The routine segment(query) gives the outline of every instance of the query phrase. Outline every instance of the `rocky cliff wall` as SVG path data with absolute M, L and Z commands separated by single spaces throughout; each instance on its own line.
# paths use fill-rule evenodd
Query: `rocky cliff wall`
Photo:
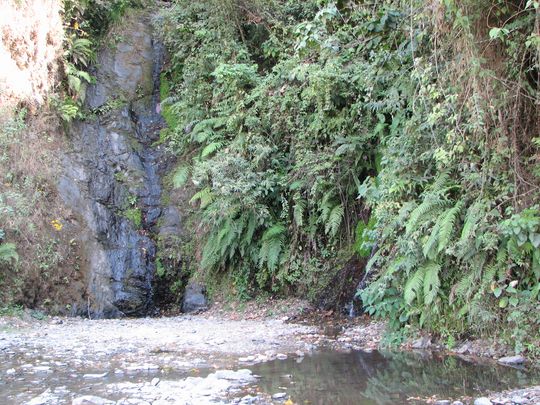
M 99 53 L 95 71 L 96 83 L 89 89 L 86 104 L 94 116 L 74 124 L 70 131 L 72 148 L 64 157 L 64 173 L 59 182 L 59 189 L 64 201 L 79 215 L 76 224 L 80 230 L 80 240 L 86 252 L 85 270 L 88 276 L 87 300 L 74 306 L 74 312 L 95 317 L 142 316 L 151 313 L 153 308 L 152 284 L 156 268 L 156 241 L 161 232 L 179 232 L 179 216 L 173 207 L 163 207 L 161 201 L 161 178 L 167 167 L 167 157 L 160 147 L 154 145 L 164 124 L 159 112 L 159 77 L 163 59 L 163 48 L 153 34 L 150 11 L 132 11 L 108 37 L 106 44 Z

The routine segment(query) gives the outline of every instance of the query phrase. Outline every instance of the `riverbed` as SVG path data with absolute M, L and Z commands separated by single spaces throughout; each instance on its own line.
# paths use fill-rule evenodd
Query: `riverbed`
M 448 400 L 468 401 L 500 391 L 534 386 L 540 384 L 540 374 L 523 367 L 505 367 L 490 361 L 473 361 L 464 357 L 450 356 L 429 351 L 377 351 L 367 344 L 360 351 L 329 345 L 324 342 L 344 340 L 339 332 L 321 339 L 328 330 L 320 326 L 291 323 L 286 317 L 275 317 L 270 319 L 238 320 L 198 315 L 183 315 L 172 317 L 111 320 L 93 320 L 77 318 L 47 318 L 43 320 L 23 321 L 15 319 L 2 319 L 0 323 L 0 404 L 199 404 L 214 403 L 295 404 L 388 404 L 429 403 Z M 530 389 L 522 395 L 523 403 L 538 403 L 534 397 L 527 398 Z

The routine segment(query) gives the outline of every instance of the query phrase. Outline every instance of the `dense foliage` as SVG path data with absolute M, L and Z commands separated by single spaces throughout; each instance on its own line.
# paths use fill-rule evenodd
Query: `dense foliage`
M 60 91 L 64 93 L 62 98 L 55 103 L 60 116 L 64 121 L 69 122 L 76 118 L 84 118 L 83 105 L 87 87 L 95 81 L 89 72 L 90 65 L 96 61 L 96 51 L 112 24 L 119 22 L 121 18 L 130 8 L 141 7 L 147 4 L 147 0 L 115 0 L 111 1 L 89 0 L 63 0 L 64 37 L 64 48 L 63 63 L 64 79 Z
M 163 35 L 172 57 L 166 76 L 171 95 L 163 104 L 171 128 L 163 134 L 165 143 L 184 160 L 172 178 L 176 188 L 190 182 L 198 189 L 192 200 L 198 204 L 203 230 L 202 268 L 212 272 L 225 271 L 233 275 L 239 294 L 248 294 L 250 287 L 304 293 L 321 283 L 338 262 L 352 252 L 371 257 L 367 267 L 371 282 L 360 294 L 368 313 L 393 320 L 395 326 L 418 325 L 453 337 L 470 331 L 487 332 L 500 327 L 513 333 L 520 351 L 539 328 L 540 252 L 539 167 L 539 13 L 537 1 L 378 1 L 374 2 L 288 1 L 247 2 L 240 0 L 191 2 L 178 0 L 164 14 Z

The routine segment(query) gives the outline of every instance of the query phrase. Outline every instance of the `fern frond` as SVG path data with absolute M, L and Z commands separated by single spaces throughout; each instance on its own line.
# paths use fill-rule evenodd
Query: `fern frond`
M 424 244 L 422 249 L 424 257 L 432 260 L 436 258 L 437 252 L 436 248 L 439 243 L 440 227 L 440 221 L 437 221 L 434 226 L 428 239 Z
M 262 237 L 262 243 L 259 255 L 259 264 L 261 267 L 265 265 L 270 271 L 274 271 L 277 267 L 283 247 L 284 239 L 286 228 L 283 224 L 278 223 L 266 230 Z
M 190 175 L 191 168 L 188 166 L 181 166 L 176 169 L 176 170 L 172 178 L 173 186 L 174 188 L 178 188 L 183 187 L 186 183 Z
M 201 154 L 201 158 L 205 158 L 213 154 L 217 151 L 223 147 L 223 142 L 213 142 L 209 144 L 202 150 Z
M 475 273 L 470 271 L 467 275 L 462 278 L 456 283 L 452 289 L 452 293 L 450 299 L 453 300 L 453 296 L 455 296 L 465 300 L 469 299 L 477 286 L 475 278 Z
M 404 289 L 404 298 L 406 303 L 410 305 L 415 299 L 420 291 L 422 287 L 423 282 L 425 273 L 425 268 L 422 267 L 417 269 L 415 273 L 408 279 Z
M 430 193 L 436 193 L 434 194 L 440 193 L 441 190 L 445 189 L 450 181 L 450 174 L 448 171 L 444 171 L 437 176 L 435 180 L 431 185 L 429 188 Z
M 210 187 L 206 187 L 198 192 L 191 198 L 190 203 L 193 203 L 197 201 L 200 201 L 201 207 L 203 209 L 213 202 L 214 198 L 212 191 Z
M 15 261 L 16 263 L 19 259 L 19 256 L 16 250 L 16 245 L 12 243 L 2 243 L 4 244 L 0 244 L 0 261 L 7 262 Z
M 262 241 L 266 241 L 280 237 L 285 233 L 286 229 L 284 225 L 280 223 L 279 223 L 272 226 L 265 231 L 262 237 Z
M 444 209 L 448 206 L 448 202 L 438 199 L 430 198 L 426 198 L 421 204 L 412 211 L 410 215 L 406 225 L 406 229 L 407 235 L 417 230 L 419 226 L 428 221 L 433 219 Z
M 448 248 L 449 243 L 455 228 L 456 221 L 459 214 L 460 214 L 464 204 L 463 201 L 458 201 L 454 207 L 447 210 L 441 217 L 439 228 L 438 242 L 438 253 Z
M 272 239 L 266 242 L 262 245 L 266 245 L 266 256 L 264 259 L 269 270 L 274 271 L 277 267 L 278 262 L 279 264 L 279 259 L 283 244 L 281 239 Z
M 306 204 L 304 200 L 300 198 L 296 199 L 295 200 L 295 204 L 293 210 L 293 216 L 295 223 L 298 227 L 302 227 L 304 223 L 303 217 L 306 206 Z
M 466 245 L 473 234 L 477 224 L 482 217 L 485 213 L 485 205 L 481 202 L 477 202 L 469 207 L 465 216 L 464 223 L 459 243 L 463 245 Z
M 441 264 L 430 260 L 423 268 L 424 272 L 423 288 L 424 286 L 424 305 L 430 305 L 434 301 L 440 289 L 440 282 L 439 273 L 441 269 Z
M 344 213 L 343 205 L 339 204 L 332 208 L 332 209 L 325 224 L 325 232 L 334 237 L 337 233 L 341 224 Z
M 247 214 L 247 216 L 248 216 L 246 229 L 245 230 L 243 240 L 243 244 L 249 244 L 252 242 L 253 236 L 257 226 L 257 218 L 254 212 L 252 211 Z

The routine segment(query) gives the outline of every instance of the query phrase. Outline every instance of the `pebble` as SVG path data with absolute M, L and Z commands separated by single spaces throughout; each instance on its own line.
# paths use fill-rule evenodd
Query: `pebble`
M 35 366 L 37 367 L 33 367 L 33 371 L 39 373 L 47 372 L 52 372 L 51 368 L 48 366 Z
M 76 398 L 72 401 L 72 405 L 107 405 L 114 404 L 114 402 L 112 401 L 107 400 L 107 399 L 96 396 L 86 395 L 88 396 L 84 396 Z
M 237 402 L 240 404 L 251 404 L 256 402 L 258 398 L 257 396 L 255 396 L 247 395 L 243 397 Z
M 452 405 L 464 405 L 463 402 L 459 401 L 456 401 L 452 402 Z
M 485 397 L 481 397 L 476 399 L 475 398 L 474 405 L 492 405 L 492 403 L 489 398 Z
M 16 370 L 13 368 L 9 369 L 6 372 L 7 375 L 10 375 L 15 374 Z
M 435 402 L 435 405 L 451 405 L 451 401 L 447 400 L 439 400 Z
M 281 393 L 276 393 L 272 395 L 272 399 L 276 400 L 283 399 L 287 397 L 287 393 L 283 392 L 279 392 Z
M 95 374 L 85 374 L 84 373 L 83 378 L 88 379 L 100 379 L 106 377 L 108 374 L 108 372 L 103 372 L 105 373 Z
M 277 359 L 280 360 L 285 360 L 289 357 L 287 355 L 282 353 L 278 353 L 276 356 Z

